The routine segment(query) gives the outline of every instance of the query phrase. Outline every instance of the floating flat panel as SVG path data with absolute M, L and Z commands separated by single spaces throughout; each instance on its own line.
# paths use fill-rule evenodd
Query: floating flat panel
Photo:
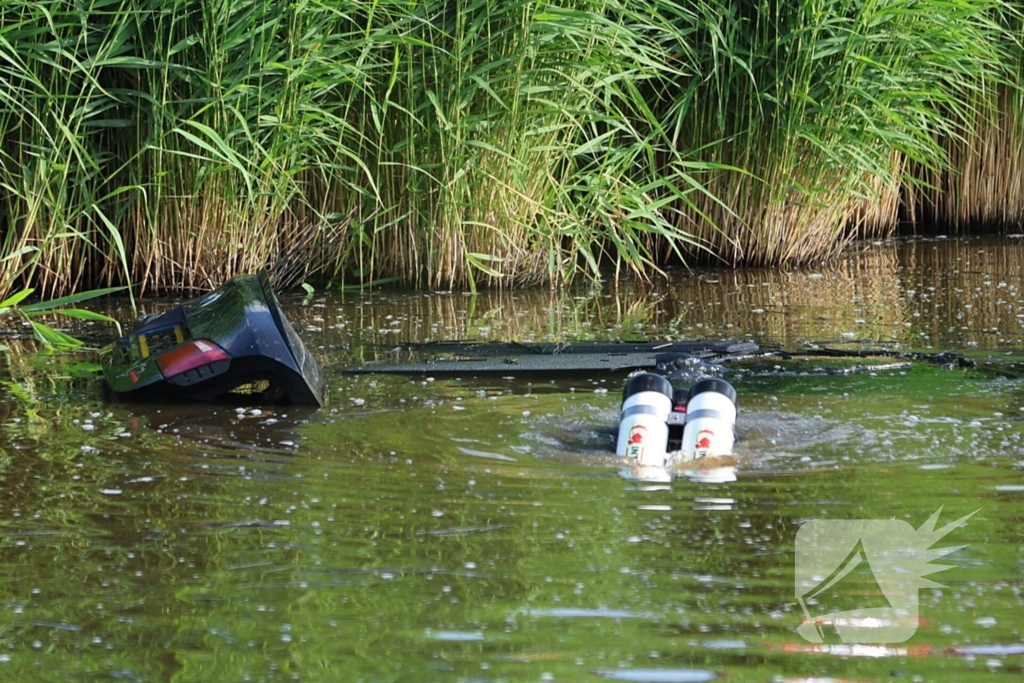
M 346 369 L 347 374 L 381 373 L 390 374 L 475 375 L 482 374 L 518 375 L 539 373 L 551 375 L 593 372 L 623 373 L 636 370 L 665 368 L 692 359 L 715 361 L 730 356 L 753 353 L 759 348 L 751 343 L 685 341 L 681 342 L 581 342 L 550 344 L 491 342 L 484 343 L 452 341 L 405 345 L 397 348 L 420 356 L 428 354 L 433 356 L 418 362 L 400 363 L 378 361 Z

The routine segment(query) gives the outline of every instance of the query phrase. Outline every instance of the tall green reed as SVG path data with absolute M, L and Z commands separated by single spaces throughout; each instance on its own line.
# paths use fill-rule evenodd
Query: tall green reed
M 661 118 L 673 128 L 679 146 L 743 169 L 748 173 L 716 172 L 699 176 L 730 212 L 702 197 L 703 213 L 684 212 L 680 225 L 711 242 L 716 253 L 729 262 L 780 264 L 827 257 L 857 235 L 891 234 L 897 224 L 902 193 L 927 185 L 926 173 L 950 168 L 943 141 L 960 138 L 977 113 L 971 102 L 1005 77 L 1006 54 L 1000 42 L 1001 28 L 993 19 L 1003 4 L 986 0 L 947 2 L 940 0 L 795 0 L 791 2 L 721 2 L 694 2 L 694 13 L 679 12 L 680 21 L 691 21 L 696 63 L 704 65 L 704 80 L 680 84 L 680 98 L 664 103 Z
M 648 6 L 621 2 L 578 2 L 550 8 L 528 2 L 479 0 L 475 2 L 420 4 L 412 16 L 377 17 L 379 30 L 371 33 L 374 51 L 382 42 L 393 55 L 385 78 L 371 80 L 358 129 L 373 132 L 371 156 L 377 160 L 381 192 L 372 251 L 399 273 L 414 273 L 418 284 L 443 288 L 483 280 L 489 284 L 568 280 L 581 269 L 596 274 L 607 256 L 639 271 L 656 266 L 649 236 L 658 235 L 673 248 L 690 236 L 672 229 L 659 203 L 658 194 L 678 194 L 673 178 L 657 173 L 652 161 L 658 149 L 657 124 L 639 86 L 664 74 L 683 76 L 679 66 L 665 59 L 665 35 L 677 33 L 670 23 L 654 24 Z M 675 156 L 674 150 L 662 145 L 661 152 Z
M 596 276 L 609 266 L 648 274 L 668 261 L 712 257 L 731 263 L 778 264 L 826 257 L 854 236 L 891 233 L 897 221 L 964 194 L 959 149 L 981 149 L 972 130 L 1008 128 L 991 117 L 993 92 L 1008 103 L 1020 100 L 1020 17 L 995 0 L 576 0 L 552 6 L 519 0 L 402 1 L 96 0 L 76 3 L 0 1 L 0 200 L 0 292 L 20 282 L 52 293 L 85 284 L 136 283 L 142 291 L 207 289 L 237 272 L 272 266 L 284 287 L 320 273 L 343 285 L 393 279 L 433 289 L 567 281 L 584 272 Z M 1016 150 L 1009 142 L 985 158 Z
M 684 73 L 663 55 L 671 24 L 655 25 L 648 7 L 632 3 L 584 1 L 548 8 L 524 1 L 426 2 L 172 2 L 95 0 L 87 5 L 7 3 L 3 35 L 19 71 L 11 75 L 28 95 L 3 102 L 3 134 L 18 150 L 4 159 L 5 208 L 9 223 L 5 284 L 40 270 L 43 289 L 73 286 L 81 279 L 137 280 L 143 289 L 203 289 L 231 274 L 289 256 L 331 266 L 336 279 L 362 281 L 391 276 L 429 288 L 566 280 L 582 269 L 596 274 L 606 258 L 642 271 L 655 266 L 651 235 L 673 247 L 690 239 L 665 220 L 665 196 L 688 196 L 651 164 L 656 153 L 677 157 L 677 151 L 655 144 L 659 128 L 639 86 L 648 79 Z
M 15 280 L 36 280 L 44 290 L 70 288 L 96 277 L 107 265 L 102 257 L 107 255 L 125 278 L 130 276 L 122 236 L 111 200 L 124 189 L 110 183 L 107 175 L 111 162 L 107 148 L 93 143 L 119 122 L 109 117 L 112 106 L 100 74 L 107 65 L 116 63 L 123 50 L 123 36 L 84 8 L 59 2 L 30 3 L 17 0 L 0 4 L 0 76 L 6 85 L 0 89 L 0 215 L 4 224 L 0 270 L 0 290 L 7 290 Z

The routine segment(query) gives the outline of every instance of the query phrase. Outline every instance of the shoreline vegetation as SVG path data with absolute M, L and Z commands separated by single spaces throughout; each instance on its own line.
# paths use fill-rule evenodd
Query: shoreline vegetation
M 576 0 L 551 5 L 519 0 L 394 1 L 144 0 L 0 0 L 0 295 L 29 286 L 50 297 L 86 288 L 132 285 L 138 294 L 186 293 L 213 288 L 232 275 L 268 267 L 283 288 L 311 279 L 347 286 L 387 282 L 428 289 L 522 286 L 628 271 L 649 275 L 674 262 L 786 267 L 830 258 L 853 239 L 891 236 L 898 231 L 1018 231 L 1024 212 L 1024 102 L 1021 5 L 994 0 Z

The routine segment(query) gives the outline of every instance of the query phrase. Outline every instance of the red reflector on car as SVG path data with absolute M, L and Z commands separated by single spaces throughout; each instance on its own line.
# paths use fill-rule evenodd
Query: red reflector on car
M 161 354 L 156 358 L 156 362 L 163 376 L 169 378 L 201 366 L 221 361 L 230 361 L 230 356 L 217 345 L 207 340 L 194 340 L 188 343 Z

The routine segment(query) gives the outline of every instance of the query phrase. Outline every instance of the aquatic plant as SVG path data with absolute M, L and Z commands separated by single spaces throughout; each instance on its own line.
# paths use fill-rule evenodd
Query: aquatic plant
M 48 346 L 77 347 L 84 345 L 81 340 L 46 323 L 39 318 L 50 313 L 81 320 L 108 322 L 114 324 L 120 336 L 121 330 L 119 322 L 109 316 L 85 309 L 63 307 L 65 306 L 123 291 L 124 286 L 97 290 L 89 290 L 47 301 L 24 305 L 20 303 L 33 294 L 33 288 L 21 290 L 0 302 L 0 321 L 8 316 L 12 317 L 19 316 L 29 323 L 36 340 Z M 6 345 L 0 344 L 0 351 L 7 350 Z

